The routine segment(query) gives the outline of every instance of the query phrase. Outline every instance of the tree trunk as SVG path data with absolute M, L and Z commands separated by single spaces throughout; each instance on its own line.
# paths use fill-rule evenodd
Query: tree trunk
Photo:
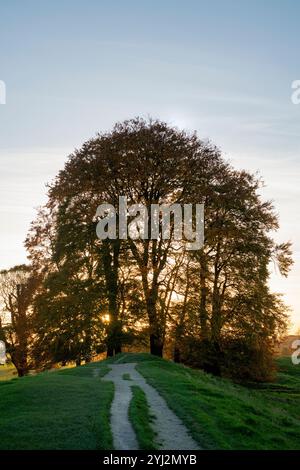
M 109 325 L 107 329 L 107 337 L 106 341 L 107 345 L 107 357 L 111 357 L 121 352 L 122 334 L 122 325 L 119 319 L 118 292 L 119 287 L 118 282 L 119 259 L 120 245 L 120 240 L 106 241 L 103 246 L 103 259 L 105 272 L 106 286 L 108 301 Z
M 212 341 L 216 344 L 218 344 L 220 339 L 222 324 L 222 306 L 221 299 L 218 287 L 216 284 L 214 287 L 212 302 L 212 306 L 211 329 L 211 337 Z
M 173 355 L 173 359 L 175 363 L 180 363 L 181 357 L 180 349 L 175 345 Z
M 107 346 L 107 357 L 111 357 L 117 354 L 122 352 L 122 327 L 121 322 L 115 319 L 113 319 L 113 320 L 109 325 L 107 329 L 107 336 L 106 340 Z
M 179 363 L 181 359 L 181 354 L 182 342 L 181 340 L 183 336 L 184 332 L 184 318 L 183 313 L 181 319 L 180 317 L 180 322 L 176 327 L 174 336 L 175 341 L 173 353 L 173 358 L 174 362 Z
M 158 287 L 152 287 L 152 291 L 148 297 L 147 302 L 147 310 L 149 322 L 150 330 L 150 353 L 157 356 L 162 357 L 163 355 L 163 350 L 164 342 L 163 337 L 159 323 L 156 308 L 156 302 L 158 294 Z
M 217 247 L 216 257 L 214 267 L 214 278 L 212 298 L 212 305 L 211 328 L 211 339 L 215 345 L 219 344 L 222 322 L 222 308 L 220 291 L 219 284 L 220 269 L 219 265 L 220 251 L 220 243 L 218 242 Z
M 180 347 L 182 347 L 182 337 L 184 336 L 185 326 L 185 316 L 186 316 L 188 296 L 190 284 L 189 283 L 189 263 L 187 267 L 186 278 L 186 284 L 182 309 L 179 316 L 179 321 L 176 326 L 175 331 L 175 343 L 174 347 L 173 356 L 174 362 L 178 363 L 181 362 L 181 352 Z
M 201 332 L 201 338 L 205 341 L 208 337 L 208 323 L 207 302 L 207 295 L 208 291 L 206 283 L 207 272 L 205 260 L 204 262 L 203 258 L 200 262 L 200 299 L 199 316 Z
M 107 358 L 115 356 L 114 355 L 114 348 L 110 345 L 108 345 L 107 348 Z
M 8 351 L 11 357 L 12 362 L 16 369 L 18 374 L 18 377 L 23 377 L 23 376 L 27 375 L 28 371 L 27 354 L 22 352 L 15 348 L 11 347 Z
M 151 333 L 150 336 L 150 352 L 151 354 L 156 356 L 161 357 L 163 356 L 163 342 L 159 335 L 155 333 Z

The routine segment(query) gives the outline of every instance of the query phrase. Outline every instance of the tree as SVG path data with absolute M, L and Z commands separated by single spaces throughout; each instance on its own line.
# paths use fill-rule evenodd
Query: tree
M 62 204 L 67 198 L 72 202 L 72 206 L 83 203 L 83 198 L 90 200 L 88 213 L 95 212 L 97 205 L 104 202 L 112 204 L 117 208 L 119 195 L 126 196 L 130 203 L 143 204 L 149 212 L 152 204 L 168 204 L 189 202 L 192 188 L 197 184 L 198 203 L 200 202 L 209 183 L 210 176 L 222 166 L 219 153 L 211 144 L 200 142 L 196 136 L 171 128 L 166 124 L 159 121 L 145 121 L 140 118 L 115 125 L 112 133 L 100 135 L 88 142 L 71 156 L 52 187 L 49 195 L 52 206 Z M 106 247 L 110 248 L 106 266 L 106 272 L 111 282 L 109 290 L 114 312 L 112 316 L 116 324 L 118 319 L 117 306 L 117 270 L 119 265 L 115 253 L 123 246 L 125 250 L 129 248 L 138 270 L 143 292 L 150 330 L 150 349 L 153 354 L 162 355 L 164 331 L 164 315 L 159 302 L 161 284 L 169 258 L 176 247 L 172 241 L 162 239 L 160 225 L 160 234 L 158 240 L 129 240 L 124 243 L 106 242 Z M 197 173 L 197 180 L 193 177 Z
M 244 171 L 238 172 L 228 167 L 215 185 L 215 189 L 206 199 L 206 208 L 205 243 L 203 249 L 192 254 L 193 259 L 198 263 L 199 271 L 199 299 L 199 313 L 200 337 L 203 343 L 198 349 L 198 365 L 205 366 L 210 372 L 221 373 L 222 359 L 225 353 L 224 348 L 231 347 L 230 341 L 239 344 L 241 349 L 246 343 L 249 352 L 259 344 L 265 346 L 259 350 L 265 355 L 272 356 L 272 344 L 285 329 L 287 321 L 287 309 L 277 295 L 270 292 L 268 286 L 270 262 L 276 262 L 282 275 L 286 276 L 292 263 L 290 243 L 276 244 L 270 233 L 278 228 L 278 220 L 271 203 L 262 201 L 258 191 L 261 185 L 260 180 Z M 231 361 L 232 372 L 238 372 L 237 359 Z M 191 354 L 191 340 L 188 354 Z M 268 372 L 266 367 L 264 372 L 266 377 Z M 258 375 L 263 376 L 263 370 Z
M 278 228 L 278 220 L 271 202 L 261 200 L 259 193 L 261 182 L 257 177 L 244 171 L 237 171 L 224 161 L 219 150 L 209 142 L 201 141 L 197 136 L 171 127 L 162 121 L 135 119 L 116 124 L 111 132 L 99 134 L 73 153 L 49 189 L 48 201 L 33 224 L 26 243 L 33 264 L 38 272 L 45 273 L 44 291 L 38 301 L 52 307 L 43 309 L 51 319 L 63 318 L 71 336 L 76 338 L 78 327 L 89 330 L 91 317 L 99 326 L 98 336 L 103 338 L 104 327 L 107 355 L 117 354 L 128 340 L 148 328 L 150 349 L 153 354 L 162 355 L 166 338 L 173 341 L 176 361 L 184 356 L 184 340 L 190 337 L 203 343 L 202 351 L 211 351 L 217 356 L 213 371 L 218 372 L 218 362 L 226 341 L 247 340 L 247 348 L 276 336 L 286 327 L 286 310 L 279 298 L 268 290 L 269 265 L 273 260 L 277 263 L 283 275 L 287 275 L 292 262 L 290 243 L 276 245 L 271 233 Z M 161 213 L 158 222 L 157 238 L 126 238 L 118 232 L 120 217 L 119 196 L 126 197 L 129 204 L 143 205 L 146 209 L 146 229 L 150 233 L 151 208 L 166 206 L 170 209 L 170 237 L 164 239 Z M 189 252 L 185 236 L 181 241 L 173 239 L 175 228 L 172 204 L 197 204 L 205 202 L 205 243 L 202 249 Z M 97 206 L 104 203 L 112 205 L 116 211 L 116 239 L 97 239 Z M 108 319 L 103 328 L 99 311 Z M 74 290 L 82 293 L 82 298 L 74 297 Z M 68 326 L 68 318 L 72 318 L 75 328 Z M 132 222 L 134 215 L 128 216 L 128 223 Z
M 5 342 L 7 352 L 10 354 L 11 359 L 17 370 L 19 378 L 27 374 L 30 366 L 30 360 L 29 355 L 32 336 L 32 306 L 33 300 L 40 282 L 39 277 L 33 273 L 30 267 L 25 265 L 20 265 L 7 270 L 0 271 L 0 297 L 1 301 L 0 332 L 0 339 Z
M 95 353 L 103 352 L 105 325 L 103 319 L 103 313 L 98 306 L 100 286 L 89 279 L 80 279 L 76 274 L 69 271 L 65 268 L 57 272 L 50 274 L 45 280 L 41 289 L 34 302 L 33 321 L 35 339 L 33 347 L 33 354 L 38 368 L 47 368 L 56 363 L 65 363 L 73 361 L 79 366 L 82 361 L 89 362 Z

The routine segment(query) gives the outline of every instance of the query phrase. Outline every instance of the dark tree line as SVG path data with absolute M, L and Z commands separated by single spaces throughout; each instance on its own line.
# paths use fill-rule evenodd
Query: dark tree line
M 89 361 L 96 354 L 105 350 L 110 357 L 131 344 L 149 344 L 150 353 L 161 356 L 165 346 L 173 351 L 174 360 L 201 366 L 215 373 L 230 369 L 230 362 L 238 361 L 243 369 L 248 367 L 241 361 L 241 355 L 253 364 L 263 363 L 272 354 L 272 344 L 286 327 L 287 313 L 279 295 L 270 292 L 268 285 L 270 263 L 275 261 L 283 275 L 287 275 L 292 262 L 290 243 L 276 244 L 271 234 L 278 229 L 278 220 L 271 203 L 262 200 L 259 194 L 261 181 L 245 171 L 237 171 L 223 159 L 219 150 L 210 143 L 201 141 L 196 135 L 175 129 L 160 121 L 146 121 L 140 118 L 117 124 L 111 132 L 97 135 L 72 154 L 49 189 L 47 204 L 39 212 L 25 241 L 31 263 L 30 278 L 37 280 L 27 307 L 31 327 L 26 329 L 28 345 L 20 347 L 38 368 L 57 363 Z M 187 239 L 180 242 L 173 238 L 174 225 L 171 217 L 171 239 L 164 240 L 159 223 L 159 239 L 98 239 L 96 233 L 97 222 L 96 211 L 100 203 L 108 203 L 118 208 L 119 196 L 126 196 L 129 204 L 143 204 L 149 212 L 152 204 L 205 204 L 205 244 L 200 250 L 187 251 Z M 0 326 L 1 335 L 8 339 L 8 329 Z M 256 371 L 251 375 L 264 379 L 264 373 Z M 11 313 L 13 308 L 6 304 L 5 309 Z M 16 293 L 15 286 L 10 291 Z

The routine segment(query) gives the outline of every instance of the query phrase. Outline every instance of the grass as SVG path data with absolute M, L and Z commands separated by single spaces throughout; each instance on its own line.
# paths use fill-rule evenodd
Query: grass
M 147 354 L 121 354 L 114 358 L 80 367 L 68 368 L 21 378 L 13 378 L 13 371 L 10 367 L 1 368 L 0 395 L 0 449 L 112 449 L 113 445 L 109 422 L 110 416 L 110 407 L 113 396 L 113 383 L 99 380 L 109 369 L 109 365 L 115 363 L 136 362 L 138 370 L 146 379 L 165 399 L 169 406 L 183 421 L 201 447 L 205 449 L 300 449 L 300 366 L 292 365 L 290 358 L 281 358 L 278 362 L 278 377 L 275 383 L 257 385 L 249 388 L 234 384 L 228 380 L 217 378 L 198 370 L 194 370 Z M 152 449 L 155 445 L 155 436 L 151 426 L 152 419 L 144 392 L 133 384 L 133 399 L 130 406 L 130 417 L 137 435 L 141 448 Z
M 17 376 L 17 372 L 14 366 L 12 365 L 7 364 L 5 365 L 0 365 L 0 381 L 10 380 L 10 379 L 18 377 Z
M 129 373 L 125 373 L 122 375 L 122 379 L 125 380 L 130 380 L 128 381 L 132 380 Z
M 121 353 L 104 361 L 106 362 L 104 363 L 111 364 L 116 363 L 120 364 L 125 363 L 137 363 L 153 361 L 161 361 L 162 359 L 156 356 L 154 356 L 148 353 Z
M 279 369 L 278 380 L 277 384 L 268 384 L 256 389 L 250 389 L 233 383 L 228 380 L 217 378 L 198 370 L 194 370 L 166 361 L 151 360 L 139 362 L 137 369 L 145 377 L 149 384 L 155 387 L 165 399 L 169 406 L 182 420 L 190 430 L 192 435 L 203 449 L 300 449 L 300 368 L 291 364 L 287 357 L 278 361 Z
M 94 376 L 92 367 L 84 366 L 83 367 L 43 373 L 35 376 L 12 380 L 0 383 L 0 414 L 1 418 L 0 435 L 0 449 L 90 449 L 112 449 L 112 437 L 109 424 L 109 414 L 110 406 L 113 396 L 113 384 L 108 382 L 102 382 Z M 96 368 L 100 369 L 100 376 L 107 372 L 108 368 L 104 364 Z
M 150 414 L 150 411 L 144 391 L 139 387 L 135 385 L 131 386 L 132 392 L 132 397 L 129 408 L 129 418 L 131 422 L 137 437 L 138 443 L 141 450 L 154 450 L 158 448 L 158 446 L 155 441 L 156 435 L 154 431 L 151 426 L 151 424 L 155 418 Z

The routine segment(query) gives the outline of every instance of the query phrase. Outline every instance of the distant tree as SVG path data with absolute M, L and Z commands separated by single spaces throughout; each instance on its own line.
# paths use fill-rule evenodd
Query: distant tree
M 30 367 L 30 358 L 29 356 L 32 338 L 32 306 L 33 300 L 40 282 L 39 277 L 33 273 L 30 267 L 25 265 L 20 265 L 7 270 L 0 271 L 0 302 L 1 306 L 0 327 L 0 339 L 4 341 L 8 352 L 15 367 L 20 377 L 26 375 Z

